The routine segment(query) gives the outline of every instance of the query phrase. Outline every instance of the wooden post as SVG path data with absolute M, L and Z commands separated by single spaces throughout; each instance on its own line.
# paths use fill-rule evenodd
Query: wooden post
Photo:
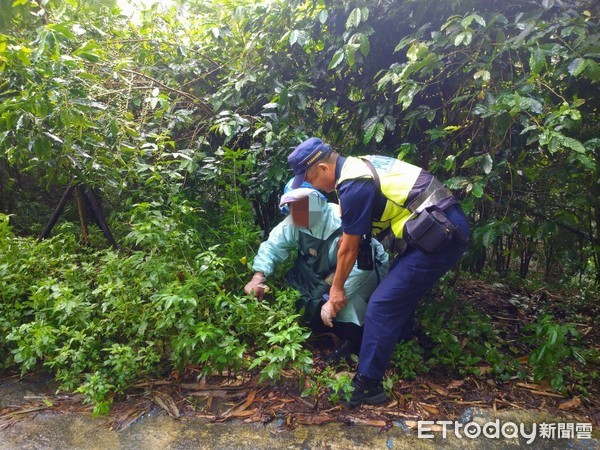
M 70 184 L 63 194 L 55 211 L 52 217 L 44 230 L 38 239 L 38 243 L 42 240 L 47 238 L 50 234 L 52 229 L 58 220 L 63 211 L 66 204 L 71 195 L 74 188 L 74 184 Z
M 111 245 L 116 249 L 118 249 L 118 246 L 112 235 L 104 216 L 102 210 L 93 193 L 89 188 L 83 189 L 83 192 L 85 197 L 105 236 Z
M 89 235 L 86 221 L 85 217 L 85 213 L 84 204 L 85 200 L 83 195 L 81 186 L 76 186 L 76 197 L 77 205 L 80 221 L 82 233 L 82 240 L 85 245 L 89 244 Z

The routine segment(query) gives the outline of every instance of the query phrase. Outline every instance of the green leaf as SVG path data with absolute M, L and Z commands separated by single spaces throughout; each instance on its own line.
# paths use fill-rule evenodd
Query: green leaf
M 101 54 L 102 50 L 97 44 L 93 43 L 86 43 L 72 53 L 74 55 L 91 62 L 97 62 L 101 60 Z
M 546 62 L 545 57 L 542 51 L 539 48 L 534 50 L 531 54 L 529 61 L 530 71 L 533 73 L 538 74 L 544 67 Z
M 542 3 L 542 7 L 545 9 L 549 9 L 553 7 L 554 5 L 554 0 L 543 0 Z
M 600 64 L 599 64 L 594 61 L 590 60 L 586 60 L 587 62 L 587 69 L 586 74 L 589 79 L 594 82 L 596 82 L 600 81 Z
M 493 165 L 493 161 L 490 155 L 486 153 L 483 159 L 483 168 L 485 175 L 489 175 L 492 169 Z
M 425 44 L 418 42 L 414 42 L 411 46 L 407 52 L 407 57 L 410 61 L 414 62 L 426 55 L 429 51 L 427 46 Z
M 387 115 L 384 118 L 384 122 L 386 129 L 392 131 L 395 129 L 396 125 L 396 120 L 393 116 Z
M 368 56 L 368 55 L 370 51 L 370 42 L 368 36 L 364 33 L 359 33 L 360 46 L 359 49 L 363 56 Z
M 485 247 L 489 247 L 494 243 L 498 236 L 498 232 L 497 234 L 498 229 L 494 226 L 488 226 L 490 227 L 485 227 L 487 228 L 483 234 L 482 238 L 482 242 L 484 246 Z M 490 224 L 493 225 L 495 224 Z
M 482 26 L 485 27 L 486 25 L 486 21 L 480 16 L 476 14 L 473 15 L 473 16 L 476 22 Z
M 289 37 L 289 41 L 290 45 L 294 45 L 298 40 L 300 33 L 298 30 L 292 30 L 290 33 Z
M 46 26 L 46 30 L 47 29 L 51 30 L 64 37 L 70 40 L 75 40 L 76 38 L 67 25 L 63 23 L 59 23 L 55 24 L 51 24 Z
M 337 51 L 336 52 L 333 56 L 328 67 L 328 70 L 331 70 L 335 68 L 343 61 L 344 57 L 344 51 L 345 50 L 341 49 Z
M 346 57 L 348 64 L 350 67 L 354 67 L 355 63 L 355 58 L 357 49 L 356 45 L 352 45 L 350 44 L 345 46 Z
M 471 14 L 462 19 L 461 24 L 463 28 L 463 29 L 467 29 L 471 24 L 474 20 L 482 26 L 485 27 L 486 23 L 484 19 L 480 16 L 476 14 Z
M 479 161 L 480 157 L 479 156 L 476 156 L 469 158 L 462 164 L 462 168 L 469 168 Z
M 370 118 L 366 120 L 363 126 L 365 133 L 363 137 L 363 142 L 364 144 L 368 144 L 371 140 L 375 134 L 377 125 L 379 120 L 379 117 L 375 116 Z
M 394 53 L 398 52 L 412 42 L 413 42 L 414 38 L 412 35 L 409 35 L 401 40 L 397 45 L 394 50 Z
M 319 22 L 324 25 L 328 18 L 328 11 L 325 9 L 323 9 L 319 14 Z
M 532 98 L 529 98 L 529 109 L 533 112 L 537 114 L 541 114 L 543 111 L 543 104 L 537 100 Z
M 582 154 L 586 153 L 586 149 L 585 148 L 581 142 L 573 138 L 562 135 L 560 135 L 559 140 L 559 141 L 562 145 L 575 151 Z
M 440 30 L 442 31 L 451 26 L 455 24 L 460 17 L 461 16 L 454 15 L 450 17 L 449 17 L 445 23 L 441 26 Z
M 473 15 L 469 15 L 462 19 L 461 24 L 461 25 L 463 28 L 464 29 L 468 28 L 472 22 L 474 18 Z
M 464 44 L 467 46 L 471 44 L 473 35 L 471 31 L 465 31 L 465 35 Z
M 568 66 L 568 70 L 571 75 L 576 77 L 577 76 L 585 69 L 586 65 L 586 60 L 582 58 L 575 58 Z
M 369 16 L 369 11 L 368 7 L 362 7 L 361 10 L 361 18 L 362 22 L 366 22 L 368 20 Z
M 354 8 L 350 14 L 347 20 L 346 25 L 346 29 L 350 29 L 354 27 L 357 27 L 361 22 L 361 8 Z
M 378 144 L 382 141 L 385 134 L 385 127 L 383 123 L 379 122 L 378 122 L 375 127 L 375 140 Z
M 402 105 L 402 109 L 404 110 L 410 106 L 413 100 L 415 95 L 420 92 L 420 88 L 417 84 L 413 82 L 414 83 L 407 83 L 404 88 L 400 90 L 397 103 Z
M 465 40 L 466 36 L 465 32 L 461 32 L 455 37 L 454 44 L 456 46 L 458 46 Z

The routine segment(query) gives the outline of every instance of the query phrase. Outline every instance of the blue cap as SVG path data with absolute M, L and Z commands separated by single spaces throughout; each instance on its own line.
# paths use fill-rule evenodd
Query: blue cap
M 312 137 L 299 144 L 288 157 L 288 161 L 295 175 L 291 188 L 294 189 L 299 188 L 305 180 L 305 172 L 320 159 L 330 152 L 331 150 L 329 145 L 324 143 L 320 138 Z

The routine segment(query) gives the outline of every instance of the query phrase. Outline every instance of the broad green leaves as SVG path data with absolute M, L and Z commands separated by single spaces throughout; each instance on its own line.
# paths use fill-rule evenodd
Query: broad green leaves
M 127 24 L 114 15 L 91 15 L 83 4 L 78 16 L 69 4 L 59 11 L 48 1 L 46 18 L 18 16 L 12 24 L 37 23 L 0 38 L 0 68 L 4 82 L 0 104 L 0 162 L 49 185 L 76 177 L 96 185 L 109 185 L 125 196 L 130 189 L 140 196 L 187 193 L 216 205 L 228 203 L 228 183 L 245 186 L 245 195 L 255 202 L 260 222 L 266 229 L 276 216 L 275 194 L 290 175 L 286 160 L 288 151 L 307 136 L 318 135 L 348 153 L 377 152 L 404 157 L 455 183 L 457 195 L 465 200 L 473 214 L 506 215 L 515 208 L 540 211 L 546 193 L 557 204 L 569 204 L 582 182 L 596 177 L 595 153 L 585 144 L 597 131 L 591 92 L 600 79 L 598 36 L 591 14 L 574 5 L 568 12 L 549 1 L 526 5 L 514 1 L 502 6 L 478 5 L 479 11 L 460 3 L 425 2 L 302 2 L 226 2 L 190 3 L 184 20 L 175 11 L 163 12 L 155 8 L 142 13 L 138 24 Z M 566 187 L 564 194 L 549 190 L 544 182 L 556 175 Z M 13 10 L 30 12 L 32 8 L 24 3 Z
M 539 48 L 535 48 L 531 51 L 531 55 L 529 59 L 529 67 L 531 72 L 535 74 L 539 74 L 546 65 L 546 61 L 545 52 Z
M 588 180 L 597 180 L 597 158 L 584 143 L 590 130 L 599 130 L 599 124 L 593 108 L 590 88 L 600 80 L 597 45 L 599 34 L 588 22 L 589 14 L 564 14 L 547 1 L 541 9 L 524 10 L 510 17 L 500 11 L 451 16 L 430 37 L 420 32 L 403 37 L 395 48 L 400 54 L 406 49 L 405 57 L 380 74 L 378 89 L 391 96 L 404 112 L 402 123 L 407 123 L 410 131 L 421 144 L 421 151 L 428 156 L 430 170 L 445 170 L 450 176 L 449 184 L 465 194 L 465 209 L 484 214 L 514 215 L 518 223 L 519 212 L 547 216 L 544 205 L 561 203 L 567 211 L 576 209 L 570 198 L 595 209 L 600 207 L 593 194 L 581 196 L 581 185 L 597 193 Z M 489 228 L 481 245 L 502 245 L 505 234 L 496 234 L 497 228 Z M 534 229 L 517 227 L 510 230 L 502 227 L 503 232 L 525 236 Z M 594 222 L 580 214 L 573 213 L 578 217 L 572 224 Z M 371 127 L 364 141 L 369 142 L 374 134 L 374 122 L 364 122 Z M 553 189 L 552 179 L 558 179 L 562 189 Z M 517 201 L 514 192 L 523 193 Z
M 328 69 L 329 70 L 330 70 L 334 69 L 339 66 L 344 59 L 344 50 L 340 49 L 336 51 L 329 64 Z
M 364 126 L 365 132 L 363 140 L 365 144 L 369 143 L 374 136 L 376 142 L 382 142 L 385 132 L 385 126 L 383 123 L 379 122 L 377 117 L 367 120 Z
M 587 62 L 585 59 L 581 58 L 576 58 L 568 65 L 568 69 L 569 73 L 575 77 L 576 77 L 581 74 L 586 67 Z
M 424 43 L 418 42 L 414 42 L 409 48 L 406 54 L 409 61 L 414 62 L 422 58 L 429 53 L 428 47 Z
M 473 35 L 472 32 L 468 31 L 463 31 L 456 35 L 455 39 L 454 40 L 454 46 L 458 46 L 464 43 L 465 47 L 471 44 L 472 39 Z
M 366 7 L 358 7 L 353 9 L 350 13 L 346 22 L 346 28 L 348 29 L 357 28 L 362 22 L 366 22 L 369 17 L 369 9 Z

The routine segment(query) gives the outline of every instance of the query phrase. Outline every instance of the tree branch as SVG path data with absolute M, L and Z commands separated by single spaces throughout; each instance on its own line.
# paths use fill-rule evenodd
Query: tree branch
M 151 81 L 166 90 L 177 94 L 190 100 L 201 105 L 205 112 L 212 113 L 212 109 L 195 96 L 189 93 L 170 87 L 166 85 L 162 82 L 146 74 L 129 69 L 124 69 L 123 67 L 122 71 L 124 72 L 133 74 Z
M 528 213 L 534 216 L 554 224 L 578 236 L 583 238 L 591 243 L 595 245 L 600 245 L 600 240 L 589 234 L 583 231 L 566 224 L 559 222 L 548 217 L 540 213 L 536 212 L 528 211 Z

